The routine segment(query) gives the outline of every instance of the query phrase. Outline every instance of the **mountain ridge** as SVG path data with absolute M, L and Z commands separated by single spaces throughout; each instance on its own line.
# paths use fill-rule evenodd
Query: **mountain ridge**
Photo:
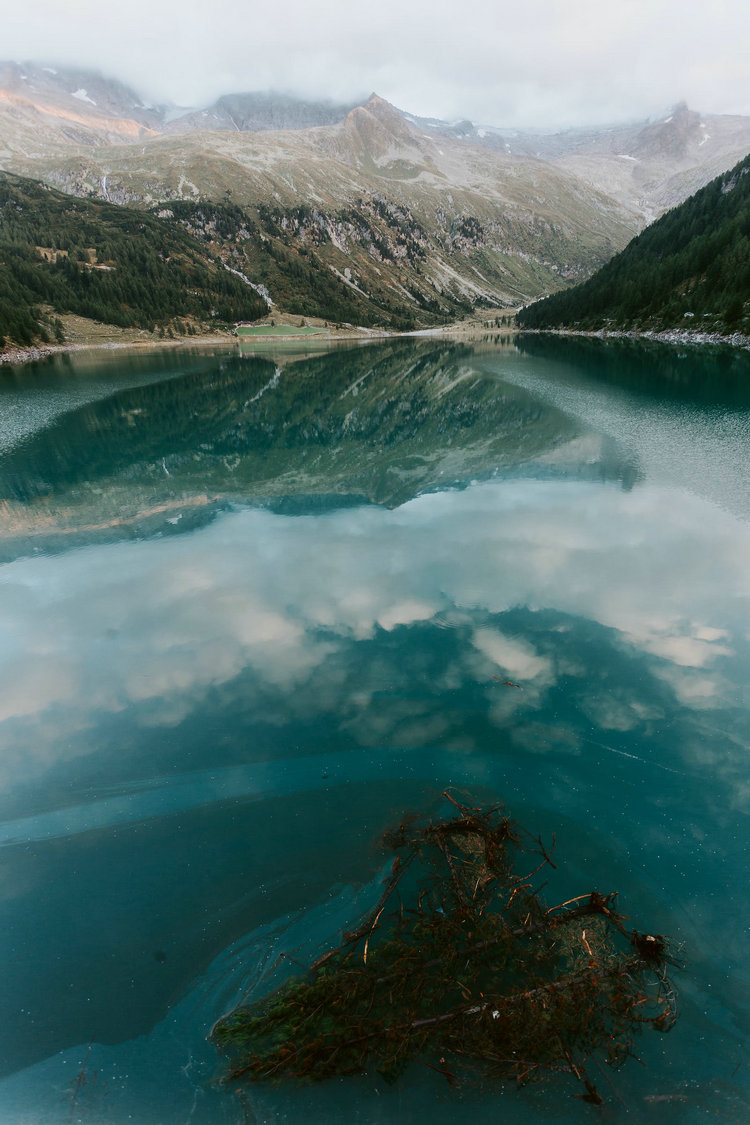
M 650 220 L 734 164 L 750 151 L 750 118 L 737 115 L 701 115 L 679 102 L 664 118 L 603 126 L 557 130 L 508 128 L 464 121 L 454 123 L 416 116 L 390 106 L 392 113 L 425 139 L 445 138 L 509 157 L 537 159 L 565 169 Z M 80 142 L 93 147 L 203 131 L 259 132 L 301 131 L 341 124 L 351 112 L 385 100 L 374 94 L 353 103 L 306 99 L 279 92 L 239 92 L 224 94 L 208 105 L 190 109 L 166 105 L 149 105 L 132 87 L 90 70 L 0 62 L 0 97 L 6 106 L 14 102 L 21 124 L 34 129 L 33 112 L 46 114 L 54 143 Z M 25 152 L 23 139 L 13 135 L 12 124 L 0 114 L 0 143 L 11 144 L 0 160 L 13 154 L 15 146 Z
M 375 95 L 336 124 L 276 132 L 198 131 L 98 144 L 61 143 L 59 138 L 44 152 L 17 151 L 0 162 L 16 174 L 41 180 L 69 194 L 154 211 L 168 221 L 180 204 L 180 220 L 191 224 L 225 263 L 266 288 L 275 303 L 295 313 L 335 318 L 316 302 L 316 294 L 330 293 L 330 304 L 343 313 L 343 294 L 353 306 L 341 319 L 366 326 L 417 327 L 457 318 L 475 306 L 517 307 L 519 302 L 586 276 L 624 245 L 641 223 L 637 215 L 568 174 L 536 160 L 501 159 L 483 149 L 423 135 L 394 107 Z M 240 208 L 235 229 L 228 225 L 227 204 Z M 185 211 L 200 208 L 197 224 Z
M 413 118 L 374 93 L 360 105 L 275 100 L 273 95 L 226 95 L 222 127 L 204 129 L 203 111 L 174 116 L 173 108 L 148 106 L 131 88 L 85 71 L 61 71 L 32 64 L 0 64 L 0 168 L 47 184 L 70 195 L 152 212 L 164 221 L 180 223 L 228 267 L 266 290 L 275 306 L 290 312 L 365 325 L 401 328 L 427 326 L 462 317 L 470 308 L 511 308 L 585 279 L 625 246 L 657 212 L 659 195 L 670 196 L 750 139 L 750 119 L 726 124 L 718 150 L 702 117 L 681 106 L 666 121 L 569 134 L 515 134 L 512 147 L 494 131 Z M 299 123 L 298 108 L 305 127 L 278 129 L 278 124 Z

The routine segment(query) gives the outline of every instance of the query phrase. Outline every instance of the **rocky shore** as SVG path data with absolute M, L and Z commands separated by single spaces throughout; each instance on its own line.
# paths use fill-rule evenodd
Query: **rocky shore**
M 46 358 L 54 354 L 75 352 L 96 348 L 108 350 L 211 345 L 237 343 L 237 337 L 229 334 L 164 340 L 132 341 L 102 341 L 95 339 L 64 344 L 40 345 L 23 348 L 10 348 L 0 353 L 0 364 L 17 365 Z M 686 345 L 720 345 L 750 350 L 750 336 L 738 333 L 730 335 L 676 329 L 657 332 L 649 330 L 605 330 L 587 331 L 571 329 L 516 329 L 509 325 L 505 330 L 516 334 L 575 336 L 604 339 L 615 338 L 644 339 Z M 474 334 L 487 330 L 470 320 L 446 326 L 407 333 L 352 328 L 348 331 L 336 332 L 336 338 L 395 336 L 425 336 L 467 333 Z
M 103 342 L 95 339 L 88 342 L 32 346 L 25 348 L 12 348 L 0 353 L 0 364 L 18 365 L 50 357 L 55 354 L 77 352 L 94 349 L 107 350 L 136 349 L 140 350 L 167 347 L 197 347 L 209 345 L 222 345 L 236 342 L 236 338 L 227 334 L 201 337 L 181 337 L 177 339 L 138 341 L 113 341 Z
M 41 346 L 40 347 L 14 348 L 0 353 L 0 364 L 19 364 L 33 360 L 45 358 L 53 353 L 53 347 Z M 59 346 L 54 349 L 55 351 L 70 350 Z
M 519 334 L 535 334 L 569 336 L 575 336 L 604 339 L 608 338 L 645 339 L 661 342 L 691 345 L 721 345 L 739 348 L 750 349 L 750 336 L 739 333 L 729 335 L 677 329 L 660 331 L 644 330 L 603 330 L 589 331 L 570 329 L 519 329 Z

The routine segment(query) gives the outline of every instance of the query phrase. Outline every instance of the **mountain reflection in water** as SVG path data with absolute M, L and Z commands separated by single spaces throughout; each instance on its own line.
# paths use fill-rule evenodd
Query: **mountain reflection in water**
M 228 355 L 190 374 L 119 391 L 60 415 L 49 425 L 0 457 L 0 502 L 5 505 L 6 551 L 22 549 L 24 535 L 44 537 L 46 547 L 60 534 L 128 535 L 170 531 L 180 521 L 191 528 L 229 503 L 289 504 L 293 497 L 317 498 L 318 507 L 369 501 L 394 507 L 429 489 L 448 487 L 538 462 L 538 473 L 555 472 L 555 456 L 582 433 L 573 419 L 496 375 L 478 370 L 470 346 L 426 341 L 400 341 L 368 347 L 351 347 L 303 358 Z M 611 442 L 594 441 L 588 457 L 588 473 L 632 481 L 635 467 L 623 461 Z M 578 466 L 581 450 L 575 449 L 567 467 Z
M 404 1125 L 429 1113 L 441 1123 L 494 1120 L 499 1106 L 517 1124 L 579 1120 L 581 1109 L 567 1087 L 522 1091 L 449 1091 L 434 1073 L 408 1073 L 394 1089 L 374 1077 L 312 1090 L 254 1090 L 246 1104 L 210 1083 L 217 1066 L 206 1036 L 213 1022 L 247 990 L 268 988 L 281 952 L 310 959 L 378 896 L 382 832 L 409 809 L 429 813 L 446 784 L 507 805 L 520 822 L 560 843 L 551 891 L 619 890 L 623 910 L 686 943 L 688 970 L 677 979 L 683 1015 L 670 1036 L 643 1035 L 642 1066 L 611 1074 L 609 1115 L 616 1122 L 745 1121 L 749 1107 L 743 1062 L 750 1004 L 742 967 L 750 915 L 743 891 L 747 860 L 750 632 L 750 524 L 710 497 L 719 480 L 736 479 L 735 450 L 714 428 L 717 412 L 747 426 L 750 413 L 716 384 L 710 403 L 666 392 L 657 404 L 673 444 L 644 445 L 655 389 L 643 390 L 640 352 L 632 387 L 621 359 L 615 387 L 569 357 L 431 342 L 387 342 L 300 358 L 183 357 L 185 372 L 111 366 L 112 393 L 61 411 L 50 386 L 47 420 L 4 447 L 0 476 L 7 514 L 0 581 L 3 668 L 0 683 L 0 888 L 5 984 L 0 1023 L 0 1103 L 4 1125 L 60 1125 L 70 1117 L 69 1083 L 84 1063 L 93 1077 L 76 1108 L 91 1123 L 364 1121 Z M 705 493 L 673 483 L 691 448 L 705 450 Z M 211 516 L 184 532 L 193 508 Z

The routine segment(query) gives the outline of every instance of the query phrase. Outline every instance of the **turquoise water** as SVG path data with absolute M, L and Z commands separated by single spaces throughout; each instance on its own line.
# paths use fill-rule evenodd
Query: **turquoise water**
M 573 1084 L 454 1091 L 418 1064 L 393 1088 L 371 1077 L 294 1090 L 257 1087 L 240 1096 L 215 1084 L 220 1063 L 206 1037 L 214 1021 L 245 995 L 257 995 L 280 979 L 279 956 L 313 958 L 375 899 L 386 858 L 377 841 L 408 810 L 429 813 L 448 784 L 505 805 L 524 826 L 556 841 L 560 896 L 616 889 L 633 925 L 669 934 L 684 945 L 679 1024 L 667 1037 L 644 1033 L 626 1069 L 595 1075 L 612 1122 L 745 1122 L 750 1115 L 747 869 L 750 751 L 750 361 L 735 354 L 540 339 L 514 346 L 407 341 L 254 356 L 182 352 L 61 358 L 0 374 L 0 923 L 4 972 L 0 1026 L 0 1119 L 4 1125 L 356 1122 L 401 1125 L 413 1122 L 569 1122 L 599 1112 L 576 1099 Z

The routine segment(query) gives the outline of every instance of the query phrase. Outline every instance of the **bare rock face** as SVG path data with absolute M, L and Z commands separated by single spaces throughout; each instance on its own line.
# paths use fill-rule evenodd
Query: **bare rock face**
M 58 69 L 31 64 L 0 63 L 0 106 L 3 118 L 10 118 L 31 129 L 38 141 L 79 142 L 93 144 L 132 140 L 155 134 L 162 128 L 163 110 L 143 104 L 138 95 L 124 84 L 87 70 Z
M 338 123 L 355 107 L 351 104 L 342 104 L 325 101 L 309 101 L 282 94 L 268 93 L 236 93 L 221 96 L 217 101 L 205 108 L 186 112 L 170 118 L 166 128 L 168 132 L 183 133 L 195 130 L 216 129 L 243 132 L 257 132 L 304 129 Z
M 705 130 L 699 113 L 689 110 L 686 103 L 682 102 L 675 106 L 671 114 L 664 120 L 644 127 L 637 136 L 631 154 L 641 159 L 653 158 L 667 160 L 682 161 L 695 148 L 699 147 L 704 139 L 701 133 Z

